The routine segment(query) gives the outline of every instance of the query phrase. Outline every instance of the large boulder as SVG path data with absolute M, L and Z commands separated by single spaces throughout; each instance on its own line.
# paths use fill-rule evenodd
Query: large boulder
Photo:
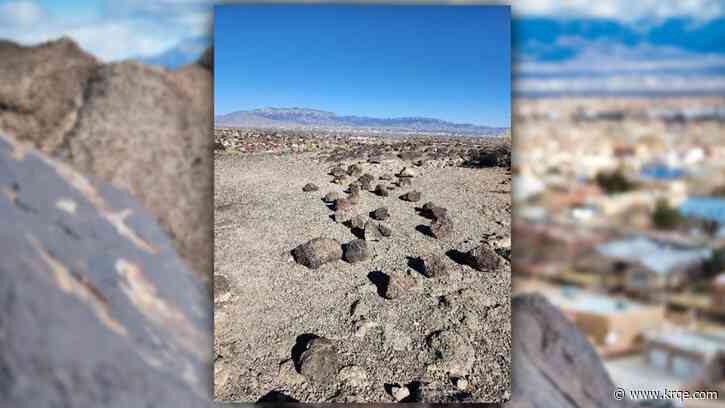
M 517 295 L 512 298 L 512 354 L 513 364 L 512 399 L 504 405 L 508 408 L 559 407 L 564 408 L 587 407 L 628 407 L 627 402 L 617 401 L 612 397 L 615 388 L 602 362 L 593 347 L 582 332 L 554 306 L 540 295 Z
M 177 256 L 169 240 L 150 214 L 130 196 L 94 178 L 84 177 L 71 168 L 0 134 L 0 304 L 0 393 L 3 407 L 127 407 L 131 406 L 190 407 L 209 406 L 211 367 L 210 303 L 208 289 Z
M 142 65 L 131 61 L 103 64 L 84 52 L 70 40 L 64 39 L 33 47 L 23 47 L 7 42 L 0 42 L 0 107 L 0 127 L 20 140 L 29 142 L 42 151 L 65 161 L 85 174 L 92 174 L 133 195 L 154 215 L 172 240 L 179 253 L 199 275 L 209 279 L 211 275 L 212 204 L 210 199 L 212 178 L 211 95 L 211 74 L 203 65 L 193 64 L 176 71 Z
M 366 241 L 361 239 L 356 239 L 348 243 L 343 246 L 343 259 L 349 263 L 353 263 L 360 262 L 366 260 L 370 257 L 370 253 Z

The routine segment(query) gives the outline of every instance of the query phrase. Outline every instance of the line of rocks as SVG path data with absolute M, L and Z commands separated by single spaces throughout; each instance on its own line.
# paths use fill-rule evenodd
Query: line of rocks
M 381 240 L 392 235 L 392 229 L 382 222 L 390 219 L 391 215 L 387 207 L 380 207 L 369 213 L 369 218 L 354 212 L 359 203 L 361 190 L 387 198 L 391 189 L 412 185 L 411 179 L 418 173 L 406 166 L 397 175 L 398 183 L 383 183 L 394 178 L 389 174 L 383 174 L 378 178 L 383 181 L 372 188 L 375 177 L 356 164 L 352 164 L 346 169 L 338 164 L 328 171 L 333 183 L 344 183 L 351 177 L 358 177 L 348 186 L 347 195 L 331 191 L 321 198 L 332 207 L 334 220 L 349 227 L 355 235 L 361 237 L 344 244 L 329 238 L 318 237 L 300 245 L 292 250 L 294 261 L 308 268 L 317 269 L 327 263 L 343 260 L 349 263 L 364 262 L 370 258 L 370 249 L 368 243 Z M 341 367 L 334 342 L 328 338 L 313 336 L 304 345 L 304 350 L 294 361 L 298 373 L 311 381 L 325 384 L 340 378 L 347 382 L 365 382 L 365 372 L 360 366 Z M 475 350 L 468 340 L 453 331 L 445 330 L 429 334 L 425 342 L 430 352 L 438 358 L 441 369 L 447 371 L 456 388 L 464 395 L 468 387 L 466 376 L 473 365 Z M 396 270 L 388 274 L 378 271 L 370 272 L 369 277 L 378 288 L 379 295 L 389 300 L 402 298 L 416 286 L 416 280 L 410 273 Z M 464 253 L 457 252 L 456 262 L 482 272 L 495 272 L 500 265 L 500 258 L 496 252 L 482 244 Z M 453 233 L 453 223 L 446 208 L 427 202 L 419 209 L 420 215 L 432 220 L 430 235 L 437 239 L 444 239 Z M 416 265 L 419 272 L 427 278 L 447 277 L 449 270 L 441 255 L 426 254 L 417 259 Z M 411 401 L 412 385 L 395 384 L 385 389 L 393 400 L 399 402 Z M 354 335 L 363 338 L 369 329 L 379 324 L 361 318 L 353 322 Z M 400 196 L 402 200 L 415 203 L 421 201 L 422 193 L 413 189 Z M 303 191 L 311 192 L 320 190 L 317 186 L 309 184 L 303 187 Z M 360 306 L 357 301 L 351 306 L 351 315 L 355 316 Z M 368 160 L 374 165 L 381 162 L 378 157 Z M 391 341 L 396 344 L 401 342 L 400 337 Z M 407 345 L 399 345 L 403 350 Z

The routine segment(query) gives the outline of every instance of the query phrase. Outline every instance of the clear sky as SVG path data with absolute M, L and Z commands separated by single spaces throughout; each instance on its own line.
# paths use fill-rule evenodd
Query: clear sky
M 510 127 L 510 46 L 510 8 L 505 6 L 418 6 L 320 5 L 242 5 L 215 5 L 214 26 L 215 60 L 214 85 L 216 114 L 266 107 L 301 107 L 328 110 L 339 114 L 383 117 L 425 116 L 452 121 L 504 127 Z

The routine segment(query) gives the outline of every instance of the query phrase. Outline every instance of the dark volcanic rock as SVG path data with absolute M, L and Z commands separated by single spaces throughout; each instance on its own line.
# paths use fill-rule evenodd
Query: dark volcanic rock
M 156 216 L 160 224 L 171 237 L 178 252 L 198 274 L 208 280 L 211 276 L 212 201 L 211 196 L 212 178 L 211 99 L 211 74 L 202 65 L 193 64 L 176 71 L 167 71 L 128 61 L 108 64 L 102 64 L 78 48 L 71 40 L 65 39 L 33 47 L 21 47 L 8 42 L 0 42 L 0 128 L 21 140 L 30 142 L 45 153 L 64 160 L 83 173 L 97 176 L 120 189 L 128 191 Z
M 372 183 L 375 179 L 371 174 L 367 173 L 359 177 L 358 181 L 360 184 L 362 189 L 366 191 L 369 191 L 373 189 L 372 184 Z
M 325 338 L 319 337 L 313 339 L 308 342 L 306 350 L 300 356 L 299 361 L 300 373 L 312 381 L 320 383 L 330 383 L 334 381 L 339 370 L 339 364 L 336 347 L 333 342 Z
M 448 274 L 447 267 L 442 258 L 432 254 L 428 254 L 430 255 L 425 255 L 420 258 L 422 265 L 422 271 L 425 276 L 430 277 L 439 277 L 444 276 Z
M 347 174 L 350 176 L 356 177 L 361 175 L 362 173 L 362 169 L 357 164 L 353 164 L 349 166 L 347 170 Z
M 348 188 L 349 191 L 351 195 L 358 195 L 360 192 L 360 185 L 357 183 L 351 183 Z
M 448 217 L 446 208 L 436 206 L 434 203 L 429 201 L 423 205 L 421 211 L 421 215 L 431 219 L 436 220 L 442 218 L 446 218 Z
M 392 229 L 388 226 L 384 224 L 380 223 L 379 225 L 378 223 L 378 229 L 383 237 L 390 237 L 392 234 Z
M 376 220 L 380 221 L 384 221 L 390 217 L 388 209 L 385 207 L 380 207 L 372 212 L 371 217 Z
M 336 166 L 330 170 L 329 174 L 337 178 L 347 176 L 347 172 L 342 167 L 338 166 Z
M 369 252 L 366 241 L 360 239 L 356 239 L 344 245 L 343 250 L 343 259 L 348 262 L 353 263 L 363 261 L 369 258 Z
M 49 407 L 127 407 L 131 406 L 190 407 L 209 406 L 211 367 L 210 306 L 208 290 L 176 254 L 169 240 L 150 214 L 130 196 L 94 178 L 87 178 L 67 166 L 0 134 L 0 286 L 0 391 L 2 406 L 22 408 Z
M 385 197 L 389 196 L 389 192 L 385 184 L 378 184 L 375 189 L 374 192 L 378 195 L 384 197 Z
M 420 201 L 421 197 L 421 193 L 417 191 L 411 191 L 401 196 L 401 199 L 411 202 L 416 202 Z
M 315 184 L 309 183 L 305 185 L 302 190 L 305 192 L 308 192 L 317 191 L 320 189 Z
M 388 299 L 397 299 L 405 296 L 417 285 L 415 280 L 410 274 L 397 271 L 393 271 L 389 276 L 384 296 Z
M 586 407 L 628 407 L 628 403 L 615 401 L 612 397 L 615 388 L 594 348 L 571 320 L 567 319 L 559 310 L 540 295 L 517 295 L 512 298 L 512 333 L 513 387 L 510 401 L 504 405 L 509 408 L 559 407 L 565 408 Z
M 342 258 L 342 248 L 340 243 L 334 239 L 320 238 L 316 238 L 295 248 L 292 252 L 292 254 L 296 262 L 305 266 L 311 269 L 316 269 L 326 263 L 338 260 Z
M 447 216 L 442 218 L 437 218 L 432 224 L 430 228 L 431 229 L 431 233 L 435 238 L 440 239 L 446 238 L 448 236 L 453 232 L 453 224 L 451 220 Z
M 447 211 L 447 209 L 442 207 L 434 207 L 430 210 L 429 215 L 433 220 L 444 219 L 448 218 Z
M 466 260 L 469 265 L 470 266 L 480 271 L 494 271 L 500 266 L 500 258 L 495 251 L 484 246 L 482 245 L 472 249 L 466 253 Z

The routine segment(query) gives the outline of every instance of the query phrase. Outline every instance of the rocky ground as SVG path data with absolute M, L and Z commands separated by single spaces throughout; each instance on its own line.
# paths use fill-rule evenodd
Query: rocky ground
M 473 161 L 453 153 L 441 155 L 451 143 L 466 152 L 480 152 L 490 141 L 441 142 L 409 140 L 345 145 L 316 140 L 323 147 L 300 153 L 252 154 L 219 151 L 215 159 L 215 397 L 222 400 L 256 401 L 262 398 L 287 398 L 302 401 L 361 402 L 424 401 L 503 401 L 510 397 L 511 379 L 510 282 L 510 175 L 508 167 L 467 166 Z M 337 194 L 338 201 L 324 202 L 329 193 Z M 316 237 L 326 239 L 298 248 Z

